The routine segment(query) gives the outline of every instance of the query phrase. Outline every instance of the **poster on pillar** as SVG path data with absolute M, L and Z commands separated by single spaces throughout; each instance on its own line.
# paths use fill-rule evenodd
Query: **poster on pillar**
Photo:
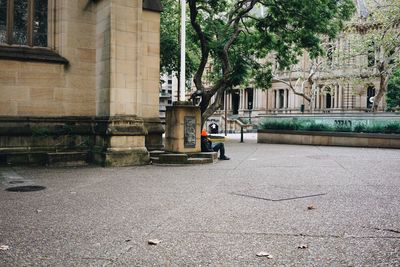
M 193 116 L 185 116 L 184 119 L 184 147 L 187 148 L 195 148 L 196 146 L 196 118 Z

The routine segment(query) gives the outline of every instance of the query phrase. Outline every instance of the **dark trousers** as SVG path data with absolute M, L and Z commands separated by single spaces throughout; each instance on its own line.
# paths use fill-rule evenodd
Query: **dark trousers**
M 224 143 L 220 143 L 222 142 L 214 144 L 213 143 L 212 149 L 216 152 L 220 151 L 220 157 L 224 157 L 225 156 L 225 152 Z

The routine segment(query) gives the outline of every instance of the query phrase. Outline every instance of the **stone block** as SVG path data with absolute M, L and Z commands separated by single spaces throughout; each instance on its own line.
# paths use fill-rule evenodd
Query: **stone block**
M 121 151 L 110 151 L 99 153 L 101 154 L 94 157 L 98 160 L 101 159 L 99 163 L 106 167 L 116 167 L 142 165 L 148 164 L 150 160 L 148 151 L 144 148 L 136 148 L 138 149 L 133 149 Z
M 188 160 L 188 155 L 186 154 L 168 154 L 167 153 L 159 155 L 159 163 L 162 164 L 187 164 Z
M 200 137 L 201 129 L 201 116 L 199 107 L 188 105 L 176 105 L 178 106 L 167 107 L 166 123 L 165 146 L 166 151 L 181 153 L 192 153 L 201 151 Z
M 52 153 L 47 153 L 48 158 L 47 159 L 47 163 L 50 165 L 60 165 L 60 163 L 65 164 L 70 166 L 73 165 L 85 165 L 89 161 L 88 152 L 56 152 Z
M 53 101 L 54 99 L 54 88 L 50 87 L 34 87 L 30 88 L 30 99 L 33 101 L 39 100 L 46 101 Z

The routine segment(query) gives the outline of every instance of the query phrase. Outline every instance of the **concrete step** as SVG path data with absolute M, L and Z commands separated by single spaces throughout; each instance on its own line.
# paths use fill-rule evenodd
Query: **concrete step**
M 211 158 L 198 158 L 193 157 L 189 158 L 187 162 L 189 163 L 187 164 L 207 164 L 212 163 L 215 161 Z
M 189 157 L 192 158 L 207 158 L 211 159 L 215 161 L 218 159 L 218 153 L 216 152 L 200 152 L 202 153 L 198 153 L 190 154 Z
M 159 150 L 155 150 L 153 151 L 149 151 L 150 155 L 150 157 L 159 157 L 160 154 L 164 154 L 166 152 L 164 151 Z
M 150 160 L 151 164 L 158 164 L 159 162 L 159 157 L 150 157 Z
M 217 152 L 209 152 L 189 154 L 177 153 L 167 153 L 163 151 L 158 151 L 154 153 L 150 152 L 150 159 L 153 164 L 169 164 L 173 165 L 175 164 L 179 165 L 188 164 L 204 164 L 213 163 L 217 161 Z
M 188 155 L 186 154 L 179 154 L 165 153 L 159 155 L 159 163 L 162 164 L 187 164 L 188 159 Z
M 52 153 L 47 153 L 47 164 L 53 166 L 83 166 L 88 165 L 88 152 L 50 152 Z

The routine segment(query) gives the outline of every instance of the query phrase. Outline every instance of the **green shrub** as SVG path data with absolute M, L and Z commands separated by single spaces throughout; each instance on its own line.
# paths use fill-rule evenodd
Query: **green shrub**
M 335 125 L 335 131 L 338 132 L 352 132 L 352 127 L 347 125 Z
M 365 132 L 367 128 L 367 125 L 364 123 L 360 123 L 354 126 L 354 130 L 352 131 L 360 133 L 362 132 Z
M 311 123 L 306 125 L 304 128 L 304 130 L 313 131 L 331 131 L 332 129 L 332 127 L 330 125 L 322 123 L 318 123 L 312 122 Z
M 366 128 L 365 132 L 368 133 L 383 133 L 384 131 L 384 126 L 379 124 L 372 124 L 374 125 L 370 125 L 367 127 Z
M 400 122 L 389 122 L 385 124 L 383 123 L 376 123 L 369 125 L 363 122 L 359 122 L 353 126 L 347 125 L 332 125 L 328 123 L 316 123 L 315 121 L 303 120 L 295 120 L 267 120 L 260 124 L 260 129 L 283 130 L 293 130 L 316 131 L 331 131 L 342 132 L 375 133 L 400 134 Z
M 299 126 L 297 122 L 291 121 L 266 121 L 261 124 L 261 128 L 264 129 L 283 130 L 298 130 L 299 128 Z
M 38 138 L 42 138 L 47 137 L 51 135 L 49 128 L 41 126 L 34 126 L 31 128 L 32 134 L 32 136 Z
M 400 133 L 400 124 L 396 122 L 392 122 L 384 126 L 384 133 Z

